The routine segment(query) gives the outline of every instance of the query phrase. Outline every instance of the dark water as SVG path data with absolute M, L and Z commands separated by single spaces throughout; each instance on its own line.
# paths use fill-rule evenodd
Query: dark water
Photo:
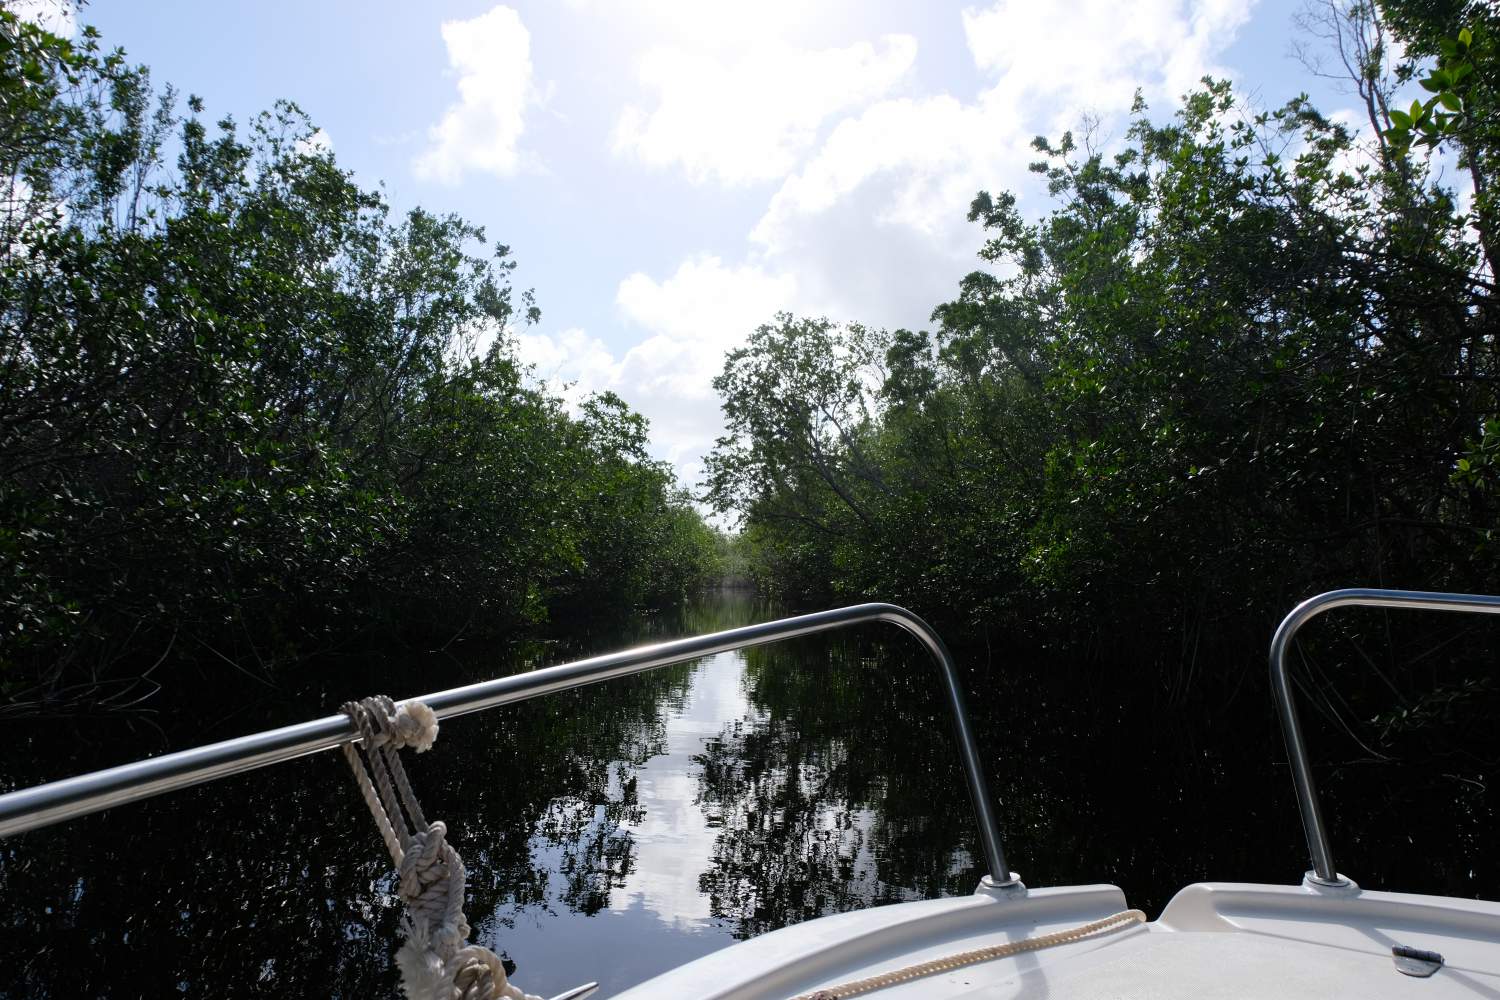
M 585 691 L 445 722 L 436 750 L 408 762 L 429 817 L 443 818 L 471 873 L 467 911 L 478 939 L 518 960 L 518 984 L 544 996 L 594 978 L 610 993 L 745 937 L 834 911 L 971 890 L 980 873 L 970 815 L 930 666 L 915 644 L 887 625 L 716 657 Z M 0 842 L 5 921 L 0 939 L 0 996 L 395 996 L 396 905 L 384 850 L 339 755 L 324 754 Z M 1307 862 L 1271 708 L 1253 692 L 1211 712 L 1122 683 L 1104 666 L 1006 665 L 982 649 L 960 655 L 1014 867 L 1033 885 L 1114 881 L 1134 904 L 1155 912 L 1181 884 L 1203 879 L 1295 882 Z M 345 699 L 380 690 L 401 696 L 656 638 L 709 631 L 777 616 L 779 610 L 733 594 L 706 598 L 677 615 L 486 659 L 436 656 L 328 665 L 313 683 L 284 679 L 276 689 L 224 678 L 220 698 L 187 714 L 163 707 L 159 731 L 102 719 L 13 726 L 2 764 L 9 788 L 322 714 Z M 1322 769 L 1339 866 L 1367 887 L 1497 898 L 1500 882 L 1491 855 L 1497 829 L 1485 754 L 1430 772 L 1344 759 Z M 1335 758 L 1344 744 L 1313 729 Z

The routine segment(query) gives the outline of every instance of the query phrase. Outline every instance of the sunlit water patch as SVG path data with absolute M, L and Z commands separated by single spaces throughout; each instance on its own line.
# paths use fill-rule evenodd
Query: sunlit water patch
M 581 841 L 613 843 L 613 848 L 599 852 L 595 874 L 604 876 L 606 888 L 602 907 L 590 913 L 551 902 L 542 908 L 502 904 L 490 916 L 494 944 L 526 964 L 527 973 L 517 977 L 532 991 L 558 991 L 587 977 L 615 986 L 628 985 L 733 942 L 732 930 L 714 916 L 708 897 L 700 890 L 700 879 L 711 863 L 719 830 L 699 805 L 699 759 L 706 743 L 717 738 L 727 723 L 754 725 L 758 718 L 744 694 L 744 657 L 726 652 L 694 665 L 687 691 L 662 719 L 660 750 L 638 767 L 616 762 L 611 774 L 610 802 L 624 804 L 618 822 L 609 804 L 590 805 L 591 816 Z M 549 845 L 544 834 L 536 837 L 538 866 L 549 870 L 549 898 L 563 900 L 571 889 L 561 871 L 571 862 L 564 847 Z

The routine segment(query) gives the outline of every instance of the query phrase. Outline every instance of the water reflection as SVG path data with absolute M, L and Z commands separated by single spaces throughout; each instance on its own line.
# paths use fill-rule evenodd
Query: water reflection
M 707 660 L 509 709 L 449 720 L 434 751 L 410 763 L 430 815 L 445 818 L 471 872 L 468 911 L 481 939 L 518 959 L 527 989 L 547 994 L 595 977 L 614 991 L 756 931 L 837 909 L 928 890 L 879 871 L 890 828 L 879 805 L 902 781 L 876 776 L 894 765 L 884 754 L 850 754 L 849 735 L 884 712 L 850 694 L 862 675 L 880 673 L 856 649 L 815 640 Z M 242 995 L 396 996 L 392 962 L 398 911 L 377 837 L 337 757 L 322 755 L 0 842 L 0 885 L 9 903 L 0 955 L 0 994 L 22 996 L 149 996 L 206 993 L 227 982 Z M 283 723 L 365 691 L 436 688 L 476 678 L 480 669 L 434 661 L 397 674 L 377 664 L 326 672 L 301 691 L 285 691 L 233 717 L 235 731 Z M 114 763 L 140 752 L 133 740 L 81 742 L 40 726 L 5 763 L 3 781 L 13 786 Z M 688 608 L 683 618 L 526 654 L 515 666 L 564 659 L 660 635 L 701 633 L 774 617 L 774 610 L 732 594 Z M 191 723 L 200 713 L 181 712 L 177 747 L 227 735 Z
M 711 657 L 690 667 L 684 687 L 668 694 L 647 756 L 614 769 L 603 797 L 567 840 L 554 840 L 540 827 L 534 840 L 548 843 L 536 867 L 553 871 L 546 894 L 566 906 L 511 901 L 494 908 L 484 926 L 491 943 L 526 957 L 538 978 L 526 980 L 528 990 L 559 990 L 586 975 L 619 989 L 744 937 L 822 914 L 972 887 L 971 854 L 960 845 L 968 838 L 967 808 L 953 772 L 946 718 L 940 718 L 923 653 L 914 646 L 884 662 L 859 642 L 818 637 Z M 695 608 L 683 631 L 701 633 L 774 617 L 774 609 L 727 598 Z M 920 807 L 896 817 L 888 805 Z M 590 957 L 586 972 L 577 956 Z
M 485 926 L 501 927 L 491 942 L 524 959 L 534 975 L 521 978 L 528 990 L 557 991 L 590 977 L 617 988 L 633 984 L 733 941 L 698 885 L 713 856 L 719 830 L 699 806 L 695 759 L 706 741 L 716 738 L 726 719 L 744 720 L 753 714 L 743 692 L 743 660 L 736 654 L 720 654 L 692 666 L 686 689 L 669 703 L 651 756 L 638 765 L 616 766 L 604 801 L 592 807 L 589 823 L 579 840 L 593 849 L 584 853 L 557 842 L 538 856 L 539 868 L 552 867 L 551 896 L 563 905 L 533 907 L 516 900 L 496 907 Z M 581 881 L 589 886 L 583 894 L 577 890 Z
M 481 940 L 520 962 L 519 983 L 545 996 L 592 978 L 612 992 L 744 937 L 851 907 L 970 891 L 979 875 L 973 827 L 943 706 L 925 653 L 895 630 L 877 626 L 711 658 L 562 696 L 445 722 L 437 748 L 409 763 L 430 816 L 445 818 L 471 873 L 467 911 Z M 0 996 L 398 996 L 392 957 L 399 914 L 383 849 L 340 758 L 329 753 L 0 842 Z M 1134 905 L 1157 909 L 1178 886 L 1202 878 L 1293 881 L 1302 867 L 1300 833 L 1269 705 L 1252 699 L 1210 712 L 1162 702 L 1096 664 L 985 667 L 983 658 L 961 656 L 1012 859 L 1034 885 L 1116 881 Z M 1480 795 L 1456 799 L 1419 774 L 1368 770 L 1368 779 L 1326 785 L 1350 872 L 1368 886 L 1495 896 L 1494 806 Z M 434 656 L 398 664 L 331 665 L 274 693 L 216 689 L 213 704 L 234 706 L 204 723 L 203 701 L 163 711 L 175 748 L 295 720 L 370 691 L 435 690 L 506 670 Z M 0 766 L 0 784 L 16 786 L 138 757 L 139 740 L 51 725 L 18 730 Z M 507 668 L 522 669 L 671 635 L 702 633 L 775 617 L 778 610 L 727 594 L 689 607 L 683 614 L 515 653 Z
M 855 639 L 836 637 L 795 645 L 763 647 L 746 652 L 745 690 L 758 715 L 708 741 L 700 757 L 703 806 L 721 831 L 701 884 L 714 910 L 741 938 L 818 915 L 879 903 L 972 889 L 974 866 L 967 850 L 972 824 L 954 759 L 947 717 L 939 704 L 930 666 L 919 649 L 902 649 L 891 664 L 863 654 Z

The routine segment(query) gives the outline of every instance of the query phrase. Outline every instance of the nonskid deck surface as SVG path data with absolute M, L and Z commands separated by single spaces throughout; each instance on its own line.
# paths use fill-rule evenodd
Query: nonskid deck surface
M 1155 922 L 1021 955 L 978 964 L 865 993 L 874 1000 L 1050 998 L 1073 1000 L 1156 998 L 1500 998 L 1500 904 L 1437 897 L 1300 887 L 1211 883 L 1184 888 Z M 896 905 L 815 920 L 730 947 L 620 994 L 620 1000 L 670 997 L 695 1000 L 781 1000 L 969 950 L 1042 935 L 1097 920 L 1127 908 L 1122 892 L 1111 885 L 1032 890 L 1024 899 L 1005 899 L 981 893 L 968 897 Z M 1417 979 L 1398 972 L 1390 950 L 1398 944 L 1443 954 L 1444 964 L 1431 978 Z
M 1492 975 L 1478 993 L 1451 975 L 1425 983 L 1397 973 L 1389 956 L 1343 950 L 1285 939 L 1203 932 L 1175 933 L 1141 930 L 1092 956 L 1040 966 L 989 983 L 951 984 L 883 993 L 888 998 L 915 996 L 1065 998 L 1244 998 L 1426 997 L 1493 996 L 1498 984 Z

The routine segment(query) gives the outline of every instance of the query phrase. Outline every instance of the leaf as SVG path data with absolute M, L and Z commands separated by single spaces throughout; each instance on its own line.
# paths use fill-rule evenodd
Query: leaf
M 1445 91 L 1439 95 L 1438 99 L 1443 106 L 1449 110 L 1456 112 L 1462 112 L 1462 103 L 1455 93 L 1449 91 Z
M 1395 127 L 1387 132 L 1392 132 L 1409 130 L 1413 124 L 1412 117 L 1404 112 L 1397 110 L 1390 111 L 1390 118 Z
M 1460 44 L 1467 48 L 1472 44 L 1472 34 L 1469 28 L 1466 27 L 1459 30 L 1457 38 Z

